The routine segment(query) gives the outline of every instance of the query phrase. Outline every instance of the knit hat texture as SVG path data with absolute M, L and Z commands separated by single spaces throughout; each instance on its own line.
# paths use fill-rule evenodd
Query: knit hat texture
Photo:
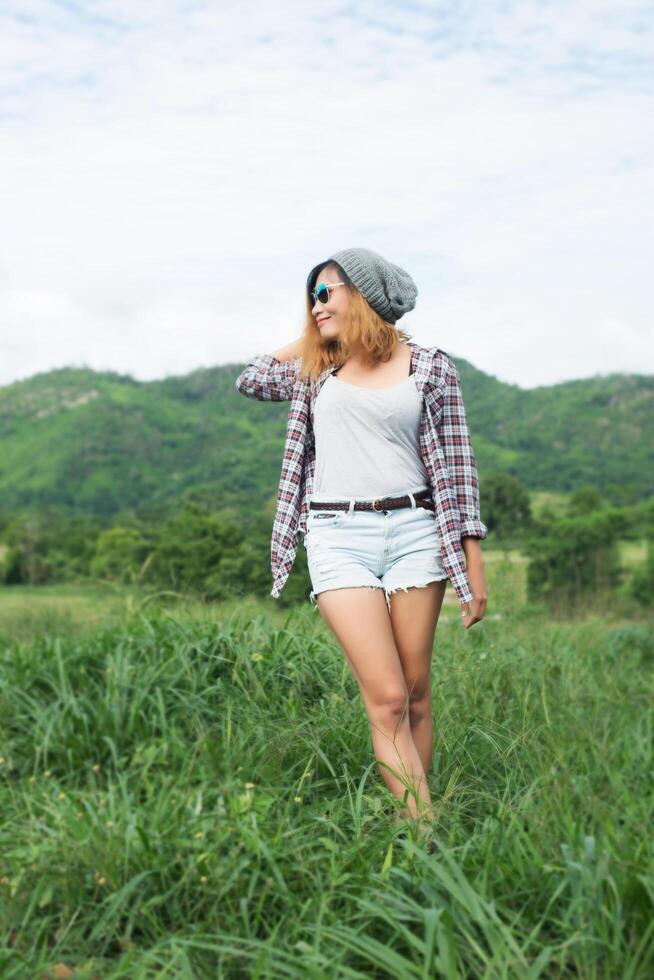
M 418 290 L 412 277 L 399 266 L 390 262 L 374 251 L 364 248 L 350 248 L 335 252 L 329 259 L 338 262 L 367 301 L 386 322 L 394 323 L 415 306 Z

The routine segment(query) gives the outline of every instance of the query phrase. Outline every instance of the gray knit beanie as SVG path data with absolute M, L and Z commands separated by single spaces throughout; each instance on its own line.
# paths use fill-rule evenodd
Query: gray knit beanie
M 369 303 L 386 322 L 394 323 L 406 313 L 414 308 L 418 291 L 415 282 L 405 270 L 383 258 L 380 254 L 365 248 L 350 248 L 335 252 L 329 259 L 338 262 L 358 289 Z

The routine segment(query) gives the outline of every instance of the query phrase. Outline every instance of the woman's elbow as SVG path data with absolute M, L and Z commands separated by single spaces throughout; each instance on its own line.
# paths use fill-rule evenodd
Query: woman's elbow
M 264 396 L 262 386 L 255 381 L 247 372 L 244 372 L 238 376 L 235 382 L 235 386 L 238 392 L 246 397 L 264 401 Z

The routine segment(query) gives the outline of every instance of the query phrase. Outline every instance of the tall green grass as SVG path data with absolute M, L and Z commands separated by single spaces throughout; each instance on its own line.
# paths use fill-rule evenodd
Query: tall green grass
M 573 978 L 644 978 L 654 976 L 653 762 L 654 634 L 650 622 L 613 623 L 595 614 L 575 623 L 553 622 L 529 607 L 462 631 L 455 615 L 438 626 L 433 665 L 435 740 L 430 786 L 438 814 L 439 847 L 431 855 L 391 825 L 387 790 L 374 761 L 368 724 L 355 680 L 319 616 L 305 606 L 277 622 L 251 608 L 194 617 L 151 604 L 118 623 L 85 625 L 83 630 L 40 632 L 13 642 L 6 631 L 0 653 L 0 902 L 2 978 L 66 975 L 64 965 L 81 978 L 240 977 Z

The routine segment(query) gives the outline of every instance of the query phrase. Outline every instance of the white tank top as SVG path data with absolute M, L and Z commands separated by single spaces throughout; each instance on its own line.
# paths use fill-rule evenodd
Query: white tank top
M 314 427 L 316 459 L 312 499 L 355 497 L 364 500 L 422 490 L 429 486 L 428 476 L 421 458 L 419 436 L 421 409 L 421 397 L 412 374 L 398 385 L 381 389 L 373 389 L 352 385 L 331 374 L 327 377 L 314 404 Z

